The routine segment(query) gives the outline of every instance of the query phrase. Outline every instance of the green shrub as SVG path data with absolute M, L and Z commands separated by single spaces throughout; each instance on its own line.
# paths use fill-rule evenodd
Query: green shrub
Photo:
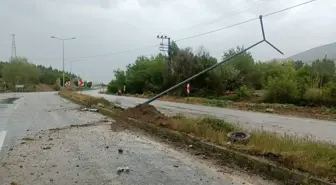
M 296 103 L 300 100 L 300 95 L 296 80 L 292 77 L 283 75 L 282 76 L 276 77 L 270 77 L 267 82 L 267 93 L 265 94 L 264 101 L 272 103 Z
M 251 97 L 252 93 L 251 89 L 250 89 L 245 85 L 244 85 L 240 87 L 236 90 L 235 89 L 235 94 L 236 94 L 238 98 L 242 99 L 243 98 Z
M 118 86 L 114 83 L 110 83 L 108 86 L 108 92 L 111 93 L 116 93 L 118 90 Z
M 308 88 L 304 94 L 303 99 L 307 101 L 315 103 L 322 102 L 323 102 L 324 98 L 323 97 L 323 93 L 322 89 L 316 88 L 309 88 L 309 90 Z
M 60 86 L 56 84 L 55 86 L 54 84 L 54 90 L 56 91 L 60 91 Z
M 325 95 L 330 98 L 335 98 L 336 100 L 336 83 L 330 82 L 324 87 L 324 89 Z

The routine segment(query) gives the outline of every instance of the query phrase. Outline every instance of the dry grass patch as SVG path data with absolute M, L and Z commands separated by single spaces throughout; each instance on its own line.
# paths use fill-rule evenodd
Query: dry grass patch
M 250 141 L 246 144 L 228 144 L 227 133 L 233 131 L 239 131 L 243 130 L 238 127 L 219 119 L 212 118 L 192 119 L 188 119 L 182 116 L 174 116 L 172 120 L 170 128 L 174 130 L 189 134 L 217 144 L 224 146 L 252 155 L 266 158 L 272 161 L 291 169 L 294 169 L 327 179 L 331 182 L 336 182 L 336 146 L 330 143 L 322 142 L 313 140 L 313 138 L 309 137 L 304 138 L 290 135 L 281 135 L 264 131 L 250 131 L 251 136 Z
M 62 95 L 71 98 L 75 99 L 82 102 L 88 107 L 92 107 L 94 105 L 101 104 L 105 106 L 111 106 L 111 102 L 103 98 L 94 97 L 89 95 L 77 93 L 78 92 L 64 90 L 59 92 L 61 96 Z

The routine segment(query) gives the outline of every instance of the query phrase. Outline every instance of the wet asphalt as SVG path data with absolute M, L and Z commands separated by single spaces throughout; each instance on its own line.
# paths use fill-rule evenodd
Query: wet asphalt
M 211 116 L 226 120 L 232 123 L 234 123 L 248 129 L 261 129 L 272 132 L 284 133 L 301 136 L 308 136 L 318 140 L 322 140 L 332 142 L 336 142 L 336 122 L 321 120 L 279 115 L 247 111 L 236 110 L 224 108 L 213 107 L 180 103 L 160 101 L 156 100 L 150 104 L 152 104 L 162 112 L 170 115 L 173 114 L 177 114 L 181 113 L 190 116 Z M 146 99 L 141 98 L 118 96 L 113 95 L 99 94 L 99 90 L 93 90 L 91 91 L 82 91 L 86 94 L 98 97 L 103 97 L 107 100 L 120 103 L 125 108 L 134 106 L 138 104 L 143 103 Z
M 3 145 L 0 148 L 0 160 L 3 153 L 11 149 L 16 140 L 30 134 L 34 134 L 42 130 L 53 128 L 61 127 L 72 124 L 84 124 L 88 121 L 91 121 L 102 115 L 97 115 L 94 117 L 84 119 L 76 118 L 77 114 L 88 114 L 86 113 L 69 111 L 78 108 L 78 105 L 71 103 L 57 95 L 54 94 L 57 92 L 42 92 L 38 93 L 12 93 L 0 94 L 0 146 Z

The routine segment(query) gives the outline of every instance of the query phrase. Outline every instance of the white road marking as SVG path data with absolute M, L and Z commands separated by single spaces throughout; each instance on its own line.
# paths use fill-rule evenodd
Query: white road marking
M 3 144 L 5 139 L 6 133 L 6 131 L 1 131 L 0 134 L 0 152 L 2 148 L 2 146 Z
M 19 103 L 17 103 L 14 108 L 14 110 L 15 108 L 16 110 L 19 105 Z

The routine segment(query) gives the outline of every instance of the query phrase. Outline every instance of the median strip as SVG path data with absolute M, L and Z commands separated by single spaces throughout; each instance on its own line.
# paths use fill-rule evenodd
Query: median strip
M 99 108 L 100 112 L 104 114 L 109 115 L 125 123 L 134 125 L 148 131 L 155 135 L 175 141 L 174 144 L 181 144 L 183 141 L 187 146 L 191 145 L 194 150 L 201 151 L 208 156 L 219 160 L 229 165 L 235 164 L 252 172 L 280 180 L 288 184 L 331 184 L 336 183 L 336 146 L 332 144 L 313 140 L 314 139 L 308 137 L 302 138 L 290 135 L 280 135 L 260 130 L 249 131 L 250 137 L 249 141 L 245 143 L 238 143 L 234 142 L 227 137 L 228 133 L 236 131 L 246 131 L 234 125 L 218 119 L 210 118 L 189 119 L 181 115 L 171 117 L 167 117 L 159 112 L 152 105 L 141 105 L 122 111 L 113 109 L 111 105 L 106 106 L 110 108 Z M 94 97 L 86 95 L 80 95 L 73 92 L 61 92 L 60 95 L 76 102 L 80 99 L 82 104 L 92 106 L 93 101 L 97 102 Z

